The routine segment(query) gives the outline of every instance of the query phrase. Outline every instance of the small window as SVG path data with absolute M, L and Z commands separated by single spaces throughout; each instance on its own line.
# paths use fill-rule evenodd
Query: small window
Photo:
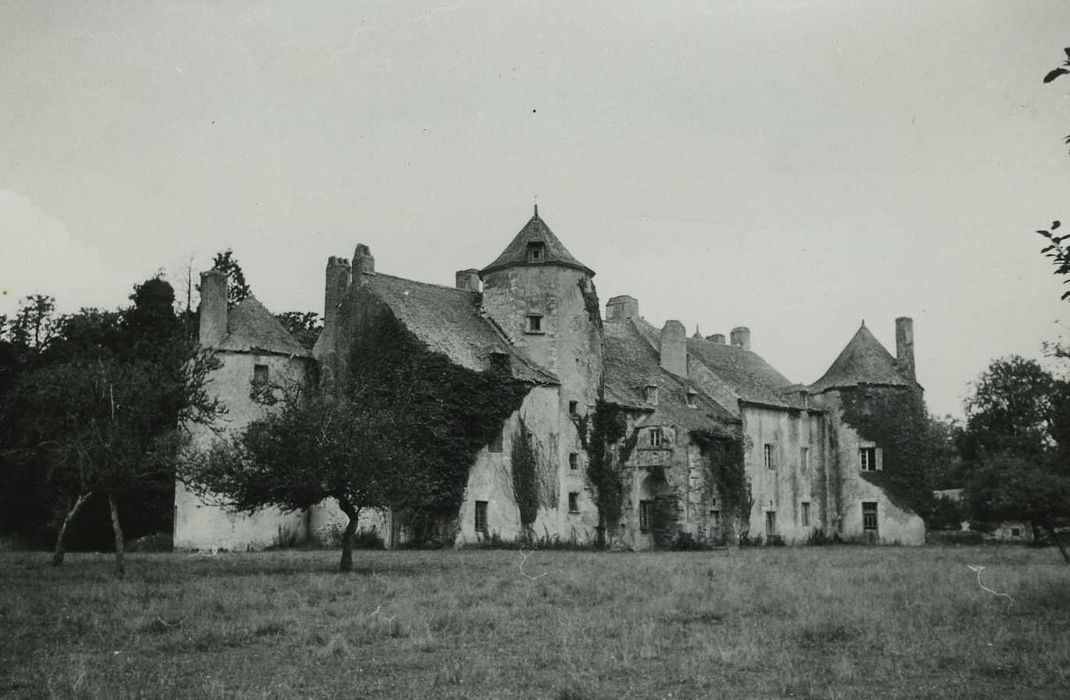
M 645 399 L 646 403 L 657 406 L 658 402 L 658 387 L 655 385 L 647 385 L 645 388 Z
M 804 528 L 810 526 L 810 502 L 801 502 L 801 524 Z
M 774 511 L 767 511 L 766 515 L 765 531 L 766 539 L 777 536 L 776 512 Z
M 502 431 L 498 429 L 490 438 L 488 442 L 488 451 L 492 453 L 501 453 L 503 450 L 503 440 Z
M 719 532 L 721 523 L 720 516 L 721 514 L 719 510 L 711 510 L 709 513 L 709 527 L 712 532 Z
M 807 445 L 800 447 L 800 467 L 801 471 L 806 472 L 809 470 L 810 464 L 810 449 Z
M 569 462 L 569 466 L 570 470 L 574 470 L 578 469 L 578 453 L 570 453 L 568 458 Z
M 877 462 L 877 451 L 876 447 L 864 447 L 859 449 L 860 471 L 875 471 L 878 469 Z
M 578 401 L 572 400 L 574 401 L 569 401 L 568 406 L 568 411 L 571 416 L 575 416 L 579 415 L 578 412 Z
M 539 334 L 543 333 L 542 323 L 543 317 L 540 315 L 528 315 L 526 318 L 526 333 Z
M 528 262 L 532 262 L 536 263 L 545 261 L 545 243 L 541 242 L 529 242 L 527 248 L 528 258 L 527 256 Z
M 693 391 L 688 391 L 686 395 L 686 402 L 688 407 L 695 408 L 697 407 L 697 393 Z
M 865 532 L 876 532 L 878 529 L 877 502 L 862 502 L 863 528 Z
M 775 469 L 776 467 L 774 456 L 774 446 L 771 444 L 764 444 L 763 449 L 763 460 L 764 466 L 768 469 Z
M 568 504 L 570 513 L 579 513 L 579 492 L 570 492 L 568 495 Z
M 254 364 L 253 383 L 259 385 L 266 385 L 269 381 L 269 367 L 265 364 Z
M 1021 529 L 1016 527 L 1015 528 L 1011 528 L 1011 535 L 1013 538 L 1017 538 L 1021 537 Z
M 488 502 L 486 501 L 475 501 L 475 531 L 484 535 L 488 535 L 487 509 Z
M 653 500 L 644 500 L 639 502 L 639 527 L 641 532 L 649 532 L 651 528 L 651 523 L 653 518 L 654 502 Z
M 661 428 L 651 428 L 648 437 L 650 447 L 662 447 L 666 442 L 664 433 Z

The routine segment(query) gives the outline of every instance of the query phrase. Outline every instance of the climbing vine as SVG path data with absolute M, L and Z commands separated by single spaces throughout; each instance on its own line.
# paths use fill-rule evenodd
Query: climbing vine
M 525 536 L 530 537 L 532 526 L 537 516 L 539 505 L 539 458 L 534 441 L 534 437 L 522 417 L 512 438 L 511 459 L 513 495 L 519 511 L 521 524 Z
M 596 404 L 593 414 L 576 418 L 580 440 L 588 455 L 586 474 L 588 486 L 599 513 L 599 543 L 604 544 L 606 529 L 617 524 L 621 515 L 624 486 L 619 465 L 625 463 L 635 445 L 635 439 L 625 441 L 618 455 L 615 447 L 627 434 L 627 422 L 624 413 L 618 408 L 600 399 Z
M 490 435 L 499 432 L 505 419 L 518 409 L 531 386 L 513 378 L 504 365 L 494 365 L 490 371 L 479 372 L 458 365 L 428 347 L 394 317 L 385 306 L 375 300 L 369 305 L 349 354 L 346 392 L 351 400 L 386 418 L 402 478 L 391 491 L 389 505 L 406 518 L 416 540 L 433 536 L 445 518 L 455 518 L 463 499 L 470 466 Z
M 691 442 L 697 446 L 705 459 L 703 463 L 706 488 L 709 496 L 722 499 L 722 511 L 731 522 L 733 518 L 740 523 L 746 523 L 749 519 L 753 503 L 750 484 L 746 474 L 743 445 L 742 440 L 737 436 L 730 437 L 706 430 L 695 430 L 690 432 Z
M 863 478 L 882 488 L 897 506 L 908 508 L 919 514 L 927 514 L 930 508 L 932 495 L 928 477 L 931 460 L 925 405 L 920 390 L 864 386 L 841 390 L 843 420 L 864 439 L 871 441 L 881 448 L 883 453 L 882 471 L 859 472 Z
M 584 302 L 585 310 L 591 323 L 601 331 L 603 325 L 601 315 L 601 306 L 596 291 L 593 286 L 586 277 L 581 277 L 577 283 Z

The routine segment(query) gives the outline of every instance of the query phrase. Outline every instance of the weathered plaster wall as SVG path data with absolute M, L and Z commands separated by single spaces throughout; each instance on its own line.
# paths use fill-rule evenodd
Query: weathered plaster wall
M 175 505 L 174 544 L 175 549 L 202 549 L 253 550 L 304 539 L 307 534 L 306 514 L 302 512 L 285 512 L 272 508 L 249 515 L 231 513 L 220 506 L 204 502 L 180 483 L 176 485 Z M 271 382 L 285 385 L 289 383 L 305 384 L 309 379 L 309 360 L 284 356 L 221 352 L 222 366 L 213 373 L 208 388 L 227 407 L 228 413 L 217 421 L 217 426 L 227 432 L 236 432 L 263 415 L 267 408 L 255 402 L 250 395 L 255 365 L 267 365 Z M 207 426 L 193 426 L 191 430 L 194 448 L 207 449 L 217 437 Z
M 880 447 L 865 440 L 850 426 L 844 422 L 839 392 L 830 391 L 822 395 L 830 417 L 830 428 L 834 435 L 831 459 L 835 473 L 829 475 L 833 490 L 830 496 L 840 517 L 836 530 L 840 536 L 846 539 L 864 539 L 866 535 L 863 527 L 862 502 L 877 502 L 878 520 L 878 542 L 888 544 L 921 545 L 925 540 L 925 525 L 921 517 L 907 509 L 901 508 L 891 501 L 880 487 L 866 480 L 860 472 L 859 449 L 862 445 Z
M 593 541 L 598 523 L 597 510 L 587 491 L 585 478 L 586 456 L 579 445 L 576 428 L 572 420 L 560 411 L 560 390 L 556 387 L 539 386 L 532 389 L 518 410 L 503 423 L 502 452 L 491 452 L 486 447 L 480 451 L 470 471 L 464 500 L 459 513 L 460 523 L 457 544 L 480 542 L 484 535 L 476 531 L 475 522 L 476 501 L 487 501 L 487 534 L 509 541 L 520 539 L 523 533 L 512 485 L 512 445 L 518 434 L 520 416 L 532 435 L 539 461 L 541 492 L 540 507 L 532 529 L 536 538 L 557 538 L 582 542 Z M 579 512 L 569 512 L 568 495 L 571 491 L 579 494 Z M 570 469 L 569 453 L 578 453 L 577 469 Z
M 767 513 L 776 512 L 775 533 L 787 543 L 805 542 L 814 530 L 821 529 L 824 520 L 825 488 L 823 470 L 819 467 L 827 457 L 822 427 L 823 414 L 800 410 L 792 410 L 744 404 L 742 410 L 745 466 L 750 483 L 753 502 L 749 524 L 749 536 L 768 538 Z M 772 445 L 773 469 L 765 466 L 764 445 Z M 803 503 L 809 503 L 809 524 L 804 524 Z M 804 464 L 801 450 L 805 446 L 809 451 L 809 466 Z

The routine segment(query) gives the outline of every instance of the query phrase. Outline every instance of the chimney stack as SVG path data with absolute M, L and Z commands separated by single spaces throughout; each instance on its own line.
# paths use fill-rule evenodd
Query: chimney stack
M 751 344 L 751 333 L 749 328 L 745 327 L 736 327 L 730 332 L 731 345 L 740 347 L 745 350 L 750 350 Z
M 325 278 L 324 313 L 324 332 L 333 332 L 336 326 L 339 309 L 344 299 L 351 281 L 352 273 L 349 260 L 344 258 L 332 256 L 328 259 Z
M 712 343 L 724 345 L 726 343 L 726 339 L 724 334 L 713 334 L 706 337 L 706 340 Z
M 680 377 L 687 378 L 686 343 L 686 331 L 682 323 L 676 320 L 668 320 L 663 327 L 660 340 L 660 367 Z
M 621 322 L 638 317 L 638 301 L 633 297 L 626 295 L 622 295 L 611 298 L 606 305 L 606 321 Z
M 913 321 L 908 317 L 898 317 L 896 321 L 896 335 L 897 365 L 902 373 L 910 379 L 915 379 L 915 367 Z
M 476 292 L 480 292 L 480 284 L 479 271 L 475 269 L 458 270 L 455 274 L 455 285 L 457 289 L 466 290 Z
M 358 285 L 362 283 L 362 275 L 375 275 L 375 261 L 367 244 L 358 243 L 355 250 L 352 263 L 352 269 L 353 281 Z
M 200 273 L 200 293 L 199 332 L 198 339 L 200 344 L 205 347 L 216 347 L 220 346 L 227 333 L 227 276 L 225 272 L 215 269 Z

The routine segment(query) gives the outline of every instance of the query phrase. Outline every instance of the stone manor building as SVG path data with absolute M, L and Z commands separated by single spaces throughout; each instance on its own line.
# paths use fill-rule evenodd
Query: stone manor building
M 726 335 L 688 336 L 679 320 L 668 320 L 660 328 L 641 317 L 638 299 L 625 295 L 610 298 L 602 315 L 593 286 L 594 271 L 573 257 L 535 210 L 534 215 L 488 266 L 458 271 L 454 288 L 421 282 L 380 272 L 368 246 L 358 244 L 352 261 L 331 256 L 326 269 L 324 329 L 310 356 L 254 298 L 227 311 L 225 278 L 217 271 L 202 274 L 201 344 L 218 349 L 224 361 L 212 385 L 230 408 L 228 429 L 240 428 L 265 410 L 248 399 L 251 383 L 280 375 L 301 381 L 332 381 L 370 312 L 388 313 L 430 349 L 462 367 L 481 372 L 504 366 L 529 388 L 522 404 L 472 461 L 463 503 L 451 527 L 459 544 L 496 536 L 510 541 L 524 534 L 510 484 L 511 450 L 521 419 L 545 459 L 542 474 L 553 497 L 541 502 L 532 531 L 535 536 L 585 542 L 596 539 L 601 519 L 586 471 L 593 454 L 585 446 L 590 417 L 598 410 L 615 412 L 624 430 L 611 450 L 622 487 L 619 519 L 604 525 L 607 541 L 638 550 L 668 545 L 681 538 L 708 543 L 735 543 L 740 537 L 797 544 L 818 537 L 920 545 L 926 532 L 921 518 L 880 486 L 885 447 L 860 434 L 844 409 L 848 396 L 922 395 L 915 378 L 912 320 L 897 318 L 894 356 L 862 325 L 822 377 L 809 386 L 791 382 L 753 350 L 750 330 L 739 326 Z M 316 536 L 339 527 L 339 515 L 330 503 L 303 513 L 264 512 L 251 517 L 231 514 L 186 492 L 180 485 L 176 497 L 175 547 L 256 549 L 282 541 Z M 714 478 L 709 442 L 730 447 L 749 486 L 749 503 L 728 502 Z M 364 526 L 378 528 L 390 542 L 405 537 L 404 526 L 384 513 L 367 515 Z M 207 430 L 197 436 L 205 445 L 213 438 Z

